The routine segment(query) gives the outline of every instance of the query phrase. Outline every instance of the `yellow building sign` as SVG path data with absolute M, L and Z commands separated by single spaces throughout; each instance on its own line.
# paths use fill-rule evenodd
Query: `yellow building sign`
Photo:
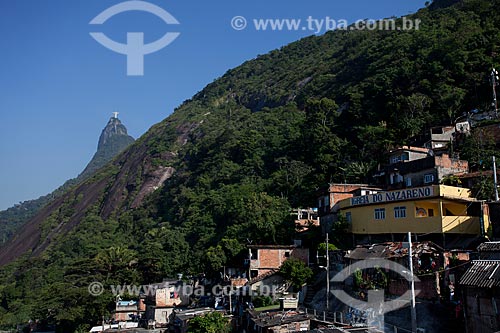
M 489 217 L 484 207 L 484 203 L 471 197 L 470 189 L 439 185 L 384 192 L 341 200 L 334 208 L 345 216 L 350 226 L 350 231 L 354 234 L 391 234 L 412 232 L 419 233 L 480 234 L 489 227 Z
M 434 193 L 432 185 L 427 187 L 415 188 L 396 191 L 392 191 L 383 193 L 379 193 L 356 197 L 351 198 L 351 205 L 362 205 L 396 201 L 412 199 L 416 199 L 432 197 Z

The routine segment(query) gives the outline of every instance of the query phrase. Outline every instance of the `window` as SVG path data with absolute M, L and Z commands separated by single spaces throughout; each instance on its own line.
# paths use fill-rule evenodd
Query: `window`
M 432 174 L 428 174 L 424 175 L 424 183 L 427 184 L 432 183 L 434 180 L 434 175 Z
M 434 216 L 434 210 L 430 208 L 428 210 L 428 216 L 430 217 Z
M 375 218 L 376 220 L 380 220 L 385 219 L 385 208 L 376 208 L 374 212 L 375 212 Z
M 391 163 L 393 164 L 397 163 L 401 161 L 401 155 L 396 155 L 398 156 L 393 156 L 391 159 Z
M 407 153 L 402 153 L 402 154 L 394 156 L 392 156 L 390 160 L 391 164 L 395 164 L 401 162 L 401 161 L 405 161 L 409 160 L 409 157 Z
M 411 187 L 412 186 L 412 182 L 411 178 L 406 178 L 406 185 L 407 187 Z
M 286 251 L 285 253 L 285 257 L 288 258 L 290 257 L 290 251 Z
M 346 220 L 346 222 L 351 223 L 352 223 L 352 216 L 351 212 L 346 212 L 345 216 Z
M 256 260 L 260 259 L 258 257 L 258 250 L 256 249 L 251 249 L 250 252 L 250 257 L 251 255 L 250 259 L 252 260 Z
M 394 207 L 394 217 L 397 218 L 405 218 L 406 216 L 406 207 L 404 206 L 400 206 L 398 207 Z

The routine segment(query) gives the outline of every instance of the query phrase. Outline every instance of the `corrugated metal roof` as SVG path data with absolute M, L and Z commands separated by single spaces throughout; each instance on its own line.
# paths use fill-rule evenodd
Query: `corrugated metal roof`
M 470 286 L 486 288 L 499 287 L 500 285 L 500 260 L 474 260 L 471 266 L 462 277 L 459 284 L 466 286 Z
M 500 250 L 500 242 L 485 242 L 481 244 L 480 244 L 477 249 L 480 252 L 499 252 Z

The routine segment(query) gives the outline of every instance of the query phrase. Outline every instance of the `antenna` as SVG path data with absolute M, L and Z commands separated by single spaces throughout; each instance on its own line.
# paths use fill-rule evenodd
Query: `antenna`
M 113 115 L 116 120 L 118 117 L 119 112 L 113 112 Z

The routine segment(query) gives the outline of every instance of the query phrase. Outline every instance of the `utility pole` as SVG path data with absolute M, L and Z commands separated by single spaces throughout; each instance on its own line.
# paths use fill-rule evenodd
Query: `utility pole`
M 329 304 L 330 284 L 330 273 L 329 269 L 330 265 L 329 254 L 329 235 L 330 234 L 326 233 L 326 280 L 327 278 L 326 285 L 327 285 L 326 292 L 326 311 L 330 310 L 329 309 Z
M 408 232 L 409 250 L 408 249 L 409 261 L 410 271 L 411 277 L 410 275 L 411 293 L 411 319 L 412 333 L 416 333 L 417 327 L 416 313 L 415 294 L 414 278 L 413 269 L 412 249 L 411 232 Z
M 326 244 L 326 252 L 324 257 L 326 258 L 326 266 L 317 266 L 322 269 L 326 269 L 326 311 L 330 310 L 329 309 L 329 304 L 330 284 L 330 275 L 329 268 L 330 264 L 329 253 L 328 248 L 329 250 L 329 235 L 330 234 L 326 233 L 325 246 Z M 319 263 L 319 258 L 324 256 L 319 256 L 319 252 L 317 252 L 317 263 Z
M 481 203 L 481 207 L 480 224 L 480 228 L 481 236 L 484 237 L 485 235 L 484 217 L 484 210 L 485 200 L 481 200 L 480 205 Z
M 495 156 L 492 157 L 493 165 L 493 173 L 494 183 L 495 197 L 495 201 L 498 202 L 499 200 L 499 196 L 497 184 L 496 161 L 496 160 Z
M 493 67 L 491 74 L 491 81 L 493 93 L 493 105 L 496 117 L 498 116 L 497 111 L 498 113 L 498 107 L 496 91 L 496 87 L 498 84 L 499 79 L 499 75 L 498 71 L 494 68 Z

